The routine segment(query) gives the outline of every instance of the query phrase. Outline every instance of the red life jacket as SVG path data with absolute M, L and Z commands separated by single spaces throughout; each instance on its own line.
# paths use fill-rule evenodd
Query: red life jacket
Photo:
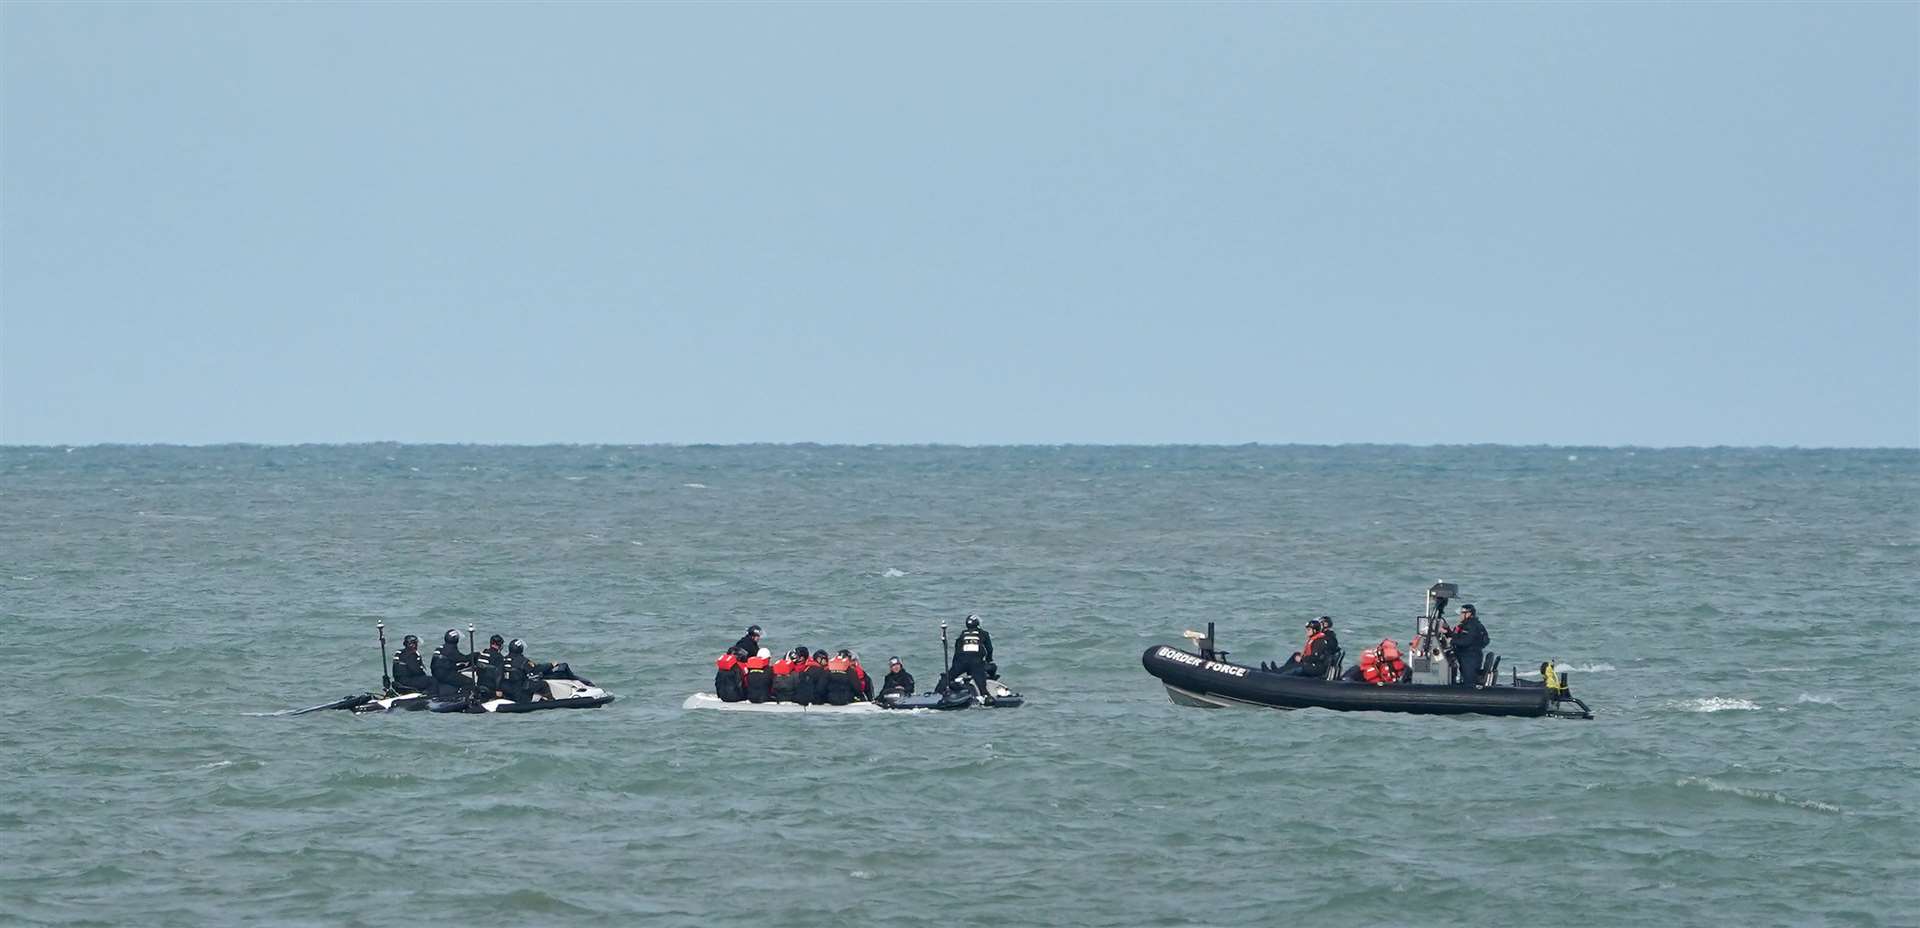
M 848 659 L 836 656 L 829 659 L 825 667 L 829 673 L 838 672 L 844 672 L 849 670 L 852 662 Z
M 751 673 L 757 671 L 764 672 L 768 671 L 771 665 L 770 659 L 757 657 L 748 659 L 744 666 L 746 672 Z
M 1300 652 L 1301 659 L 1304 660 L 1314 653 L 1313 650 L 1315 643 L 1321 640 L 1325 637 L 1323 632 L 1319 631 L 1314 631 L 1308 638 Z
M 795 670 L 795 663 L 785 657 L 773 664 L 772 671 L 775 676 L 785 676 L 791 673 Z
M 716 660 L 716 667 L 720 670 L 740 670 L 740 664 L 737 657 L 733 652 L 729 651 Z
M 868 677 L 862 666 L 856 661 L 851 663 L 851 669 L 858 684 L 864 689 L 867 684 Z

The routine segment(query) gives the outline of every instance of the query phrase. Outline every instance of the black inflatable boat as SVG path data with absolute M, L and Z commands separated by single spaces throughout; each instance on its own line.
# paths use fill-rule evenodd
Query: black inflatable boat
M 1443 685 L 1400 684 L 1385 686 L 1284 674 L 1208 658 L 1180 648 L 1162 645 L 1148 648 L 1141 658 L 1146 671 L 1162 681 L 1175 704 L 1203 707 L 1255 706 L 1282 709 L 1322 708 L 1340 711 L 1379 711 L 1424 714 L 1473 714 L 1534 717 L 1549 716 L 1553 701 L 1544 686 L 1495 686 L 1467 687 Z
M 1216 647 L 1212 622 L 1205 633 L 1187 632 L 1197 650 L 1168 645 L 1151 646 L 1141 656 L 1145 670 L 1163 683 L 1171 700 L 1178 705 L 1209 708 L 1248 706 L 1282 709 L 1320 708 L 1338 711 L 1374 711 L 1434 715 L 1478 714 L 1495 716 L 1593 718 L 1585 703 L 1572 696 L 1566 675 L 1555 673 L 1551 662 L 1542 665 L 1541 681 L 1521 680 L 1516 672 L 1507 686 L 1498 683 L 1499 656 L 1488 655 L 1484 666 L 1467 671 L 1475 685 L 1453 685 L 1447 682 L 1461 674 L 1444 642 L 1444 610 L 1449 598 L 1458 598 L 1457 584 L 1441 581 L 1427 591 L 1427 609 L 1418 619 L 1407 681 L 1383 685 L 1339 678 L 1339 656 L 1325 677 L 1306 676 L 1271 666 L 1252 667 L 1227 661 L 1227 652 Z

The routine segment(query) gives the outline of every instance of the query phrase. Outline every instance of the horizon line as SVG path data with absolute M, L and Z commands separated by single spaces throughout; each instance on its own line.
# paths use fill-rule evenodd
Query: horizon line
M 0 441 L 0 450 L 167 449 L 201 450 L 247 448 L 260 449 L 394 447 L 531 449 L 562 448 L 849 448 L 866 449 L 889 448 L 975 450 L 1030 448 L 1146 449 L 1337 448 L 1462 449 L 1485 448 L 1561 450 L 1681 451 L 1685 450 L 1867 451 L 1920 451 L 1920 445 L 1641 444 L 1590 444 L 1475 442 L 1424 443 L 1413 442 L 1023 442 L 859 442 L 777 441 L 715 442 L 618 442 L 592 441 L 506 442 L 411 441 L 379 439 L 359 441 L 258 442 L 246 441 L 196 442 L 81 442 L 25 443 Z

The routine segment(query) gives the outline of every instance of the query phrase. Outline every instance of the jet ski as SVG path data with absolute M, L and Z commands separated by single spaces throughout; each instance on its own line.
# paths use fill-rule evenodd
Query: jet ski
M 563 679 L 547 679 L 542 681 L 544 692 L 536 692 L 530 701 L 520 702 L 503 698 L 458 698 L 430 700 L 426 707 L 434 713 L 516 714 L 557 709 L 573 709 L 596 708 L 611 703 L 616 698 L 604 690 L 586 681 Z
M 1572 695 L 1567 674 L 1554 674 L 1551 661 L 1544 665 L 1542 681 L 1521 681 L 1516 671 L 1509 685 L 1498 684 L 1499 655 L 1489 655 L 1482 667 L 1474 670 L 1475 685 L 1452 685 L 1451 653 L 1446 649 L 1441 614 L 1449 598 L 1458 597 L 1457 585 L 1443 581 L 1428 589 L 1428 609 L 1418 620 L 1407 681 L 1384 686 L 1339 679 L 1340 654 L 1324 677 L 1305 677 L 1268 666 L 1254 667 L 1227 661 L 1228 652 L 1217 648 L 1212 622 L 1205 633 L 1186 632 L 1195 645 L 1194 651 L 1171 645 L 1150 646 L 1141 656 L 1144 669 L 1163 683 L 1171 701 L 1178 705 L 1207 708 L 1246 706 L 1285 709 L 1323 708 L 1338 711 L 1377 711 L 1432 715 L 1480 715 L 1592 719 L 1590 708 Z
M 988 698 L 983 702 L 973 687 L 963 684 L 949 686 L 944 689 L 915 695 L 895 692 L 881 694 L 877 699 L 879 705 L 896 709 L 928 709 L 946 711 L 978 707 L 998 709 L 1017 708 L 1024 704 L 1024 698 L 997 679 L 987 681 Z
M 536 692 L 531 701 L 521 702 L 497 697 L 483 698 L 474 690 L 463 691 L 460 695 L 434 697 L 424 693 L 396 693 L 387 665 L 383 621 L 376 625 L 381 654 L 383 692 L 351 695 L 329 703 L 271 714 L 293 716 L 328 710 L 343 710 L 359 714 L 426 710 L 437 713 L 515 714 L 553 709 L 598 708 L 614 701 L 613 695 L 583 679 L 535 678 Z M 472 669 L 460 671 L 470 686 L 476 678 Z M 470 624 L 467 630 L 471 639 L 474 629 Z

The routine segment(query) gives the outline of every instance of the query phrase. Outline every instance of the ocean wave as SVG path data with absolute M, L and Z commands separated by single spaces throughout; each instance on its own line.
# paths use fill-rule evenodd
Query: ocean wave
M 1815 668 L 1805 667 L 1774 667 L 1770 668 L 1760 668 L 1750 671 L 1754 673 L 1770 674 L 1775 673 L 1793 673 L 1812 672 Z
M 888 578 L 897 578 L 907 576 L 906 572 L 893 568 L 888 568 L 883 572 L 882 576 Z
M 683 483 L 682 488 L 703 489 L 708 489 L 708 486 L 702 483 L 696 483 Z
M 1693 786 L 1701 786 L 1711 792 L 1726 793 L 1752 799 L 1768 801 L 1800 808 L 1842 815 L 1843 810 L 1836 805 L 1812 800 L 1798 800 L 1773 791 L 1760 790 L 1724 784 L 1707 777 L 1684 777 L 1676 781 L 1676 786 L 1684 787 Z
M 1837 705 L 1837 701 L 1833 697 L 1822 694 L 1812 694 L 1803 692 L 1795 699 L 1796 703 L 1806 704 L 1807 703 L 1832 706 Z
M 1709 713 L 1734 710 L 1745 711 L 1757 711 L 1761 709 L 1760 705 L 1745 699 L 1718 697 L 1705 697 L 1682 702 L 1677 706 L 1684 711 Z
M 1555 663 L 1555 667 L 1558 672 L 1579 672 L 1584 673 L 1607 672 L 1618 670 L 1614 665 L 1602 661 L 1586 664 Z

